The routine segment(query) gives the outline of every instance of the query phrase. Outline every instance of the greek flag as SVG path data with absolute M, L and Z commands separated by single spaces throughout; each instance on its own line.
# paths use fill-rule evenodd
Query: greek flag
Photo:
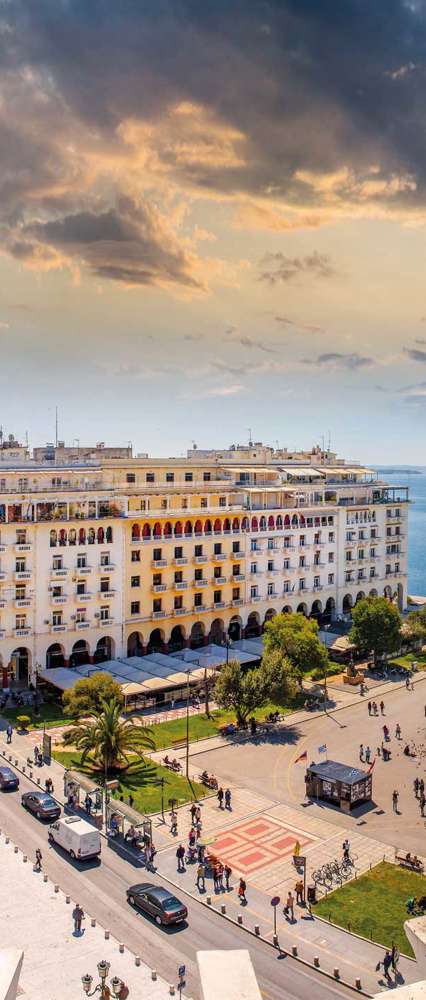
M 324 744 L 319 747 L 318 748 L 318 753 L 322 754 L 327 752 L 327 746 L 328 745 Z

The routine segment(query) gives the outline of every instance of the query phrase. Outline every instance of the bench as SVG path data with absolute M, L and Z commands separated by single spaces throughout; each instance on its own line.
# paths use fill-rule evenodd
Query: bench
M 186 740 L 179 739 L 177 740 L 173 740 L 172 743 L 172 747 L 175 749 L 181 749 L 186 748 Z
M 407 859 L 405 855 L 396 854 L 395 859 L 399 864 L 402 867 L 415 872 L 424 873 L 424 865 L 419 859 L 417 863 Z

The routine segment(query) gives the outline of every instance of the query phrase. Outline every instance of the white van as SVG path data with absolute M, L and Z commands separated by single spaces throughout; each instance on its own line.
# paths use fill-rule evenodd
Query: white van
M 84 860 L 101 855 L 101 837 L 99 831 L 83 819 L 71 816 L 72 817 L 62 817 L 49 826 L 48 837 L 50 843 L 55 843 L 67 851 L 72 859 Z

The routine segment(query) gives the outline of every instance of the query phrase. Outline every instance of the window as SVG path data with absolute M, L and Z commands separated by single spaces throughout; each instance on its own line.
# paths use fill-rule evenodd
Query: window
M 252 538 L 251 543 L 251 551 L 259 551 L 256 540 Z
M 268 572 L 270 572 L 274 570 L 274 561 L 272 560 L 268 560 L 268 562 L 267 566 Z
M 240 575 L 240 564 L 234 564 L 233 567 L 233 576 L 237 576 Z
M 345 582 L 348 583 L 352 582 L 352 575 L 350 572 L 346 572 L 345 575 Z
M 15 599 L 17 600 L 21 600 L 25 599 L 26 595 L 26 586 L 24 585 L 17 585 L 15 589 Z
M 328 540 L 330 543 L 334 543 L 335 539 L 334 532 L 329 532 L 328 535 Z
M 300 590 L 304 590 L 305 588 L 305 579 L 303 578 L 302 577 L 299 581 L 299 588 Z
M 159 599 L 154 599 L 153 602 L 153 612 L 156 613 L 160 613 L 162 610 L 162 600 L 161 598 Z
M 352 531 L 346 531 L 346 540 L 347 542 L 351 542 L 352 540 Z
M 272 583 L 268 583 L 268 587 L 267 592 L 269 596 L 272 596 L 274 593 L 274 584 Z
M 154 548 L 153 551 L 153 561 L 158 561 L 162 559 L 162 549 L 160 548 Z M 175 553 L 176 555 L 176 551 L 175 549 Z
M 391 572 L 391 566 L 390 564 L 386 564 L 386 574 L 388 574 L 388 576 Z
M 17 530 L 16 533 L 16 544 L 26 544 L 27 539 L 26 532 L 25 530 Z
M 108 577 L 102 577 L 100 583 L 100 592 L 109 592 L 110 588 L 110 581 Z
M 329 575 L 328 573 L 328 583 L 329 585 L 333 585 L 334 583 L 334 573 L 330 573 Z
M 135 473 L 127 473 L 126 476 L 126 482 L 129 483 L 135 483 L 136 481 Z
M 218 555 L 222 554 L 222 543 L 214 543 L 214 555 Z
M 204 482 L 208 482 L 211 481 L 211 473 L 209 472 L 204 472 L 203 475 L 203 480 Z
M 371 567 L 370 570 L 370 578 L 374 578 L 376 574 L 375 567 Z
M 194 607 L 201 607 L 202 605 L 202 594 L 197 592 L 194 596 Z
M 222 570 L 220 566 L 216 567 L 214 567 L 214 577 L 215 579 L 220 578 L 222 574 Z
M 181 502 L 182 509 L 188 509 L 188 498 L 184 497 L 183 499 L 182 497 L 182 504 Z
M 168 506 L 168 502 L 167 498 L 161 498 L 161 509 L 166 510 Z
M 283 564 L 283 569 L 286 570 L 290 569 L 290 560 L 288 559 L 284 559 Z
M 222 603 L 221 602 L 222 598 L 222 594 L 221 590 L 218 590 L 214 591 L 214 604 Z
M 250 595 L 252 599 L 258 596 L 258 587 L 256 586 L 251 586 L 250 591 Z
M 61 585 L 54 585 L 51 589 L 52 598 L 53 597 L 58 597 L 62 596 L 62 591 L 63 589 Z
M 251 574 L 256 574 L 257 572 L 257 563 L 252 561 L 250 569 Z
M 314 576 L 314 588 L 318 588 L 320 585 L 320 577 L 318 576 Z
M 175 482 L 174 481 L 174 473 L 172 472 L 167 472 L 166 475 L 166 482 L 171 483 Z
M 155 475 L 153 472 L 150 472 L 146 473 L 146 482 L 149 483 L 154 483 L 155 481 Z
M 300 535 L 299 541 L 299 545 L 304 548 L 306 540 L 305 535 Z
M 300 568 L 304 568 L 305 566 L 305 558 L 304 556 L 300 556 L 299 559 L 299 566 Z
M 360 530 L 359 531 L 359 536 L 358 534 L 359 540 L 364 540 L 366 536 L 365 537 L 365 533 L 363 529 L 362 529 Z
M 363 560 L 364 558 L 365 552 L 364 554 L 364 549 L 359 549 L 358 552 L 358 558 L 359 560 Z
M 284 539 L 284 547 L 288 548 L 291 547 L 291 540 L 290 536 L 285 536 Z
M 183 581 L 183 575 L 182 571 L 176 571 L 174 574 L 174 582 L 177 583 L 182 583 Z
M 197 544 L 194 548 L 194 553 L 195 557 L 199 557 L 202 556 L 203 552 L 203 547 L 201 544 Z
M 110 554 L 107 552 L 102 552 L 100 556 L 100 565 L 103 566 L 109 566 L 110 564 Z
M 140 562 L 140 550 L 132 550 L 131 555 L 131 561 L 134 562 Z
M 26 570 L 26 562 L 25 558 L 17 558 L 15 564 L 15 571 L 18 572 L 25 572 Z
M 377 530 L 376 528 L 372 528 L 370 534 L 371 538 L 376 538 L 377 536 Z
M 86 568 L 87 566 L 87 556 L 84 554 L 77 556 L 77 568 Z
M 240 588 L 238 587 L 232 589 L 232 599 L 233 601 L 241 599 L 240 598 Z
M 328 555 L 328 561 L 329 563 L 333 563 L 334 561 L 334 552 L 329 552 Z
M 397 575 L 400 571 L 400 565 L 399 563 L 395 563 L 395 572 Z
M 289 581 L 285 581 L 283 587 L 284 594 L 290 592 L 290 583 Z
M 203 570 L 201 569 L 195 569 L 194 576 L 195 581 L 199 581 L 203 579 Z
M 83 579 L 82 581 L 78 581 L 76 587 L 76 592 L 78 595 L 82 595 L 86 593 L 86 583 Z
M 105 621 L 109 619 L 110 615 L 108 606 L 101 606 L 100 611 L 100 620 Z
M 53 626 L 58 626 L 62 624 L 62 612 L 60 611 L 54 611 L 52 617 L 52 622 Z
M 86 610 L 84 609 L 77 609 L 76 614 L 76 622 L 80 623 L 86 621 Z
M 153 586 L 158 586 L 162 584 L 162 574 L 160 573 L 156 573 L 154 574 L 153 575 Z
M 315 553 L 314 556 L 314 566 L 316 566 L 320 565 L 320 553 Z
M 374 558 L 376 554 L 376 551 L 374 547 L 373 547 L 371 548 L 370 549 L 370 558 Z
M 192 482 L 193 480 L 193 473 L 191 472 L 185 472 L 185 482 Z
M 347 562 L 353 561 L 352 560 L 352 552 L 350 551 L 346 551 L 345 556 Z
M 174 557 L 175 559 L 179 558 L 183 558 L 183 550 L 182 546 L 178 546 L 174 548 Z
M 132 588 L 141 586 L 140 585 L 140 576 L 132 576 L 131 579 L 131 586 Z
M 235 553 L 239 553 L 240 551 L 240 542 L 238 541 L 233 541 L 232 546 L 232 552 Z
M 274 549 L 274 541 L 272 538 L 268 538 L 267 543 L 267 547 L 269 550 Z
M 207 508 L 208 506 L 208 501 L 206 497 L 201 497 L 200 504 L 201 508 Z
M 53 569 L 55 570 L 59 570 L 63 568 L 63 557 L 61 556 L 54 556 L 53 559 Z
M 140 602 L 138 601 L 134 601 L 132 602 L 131 603 L 131 615 L 135 615 L 140 613 Z
M 174 599 L 174 608 L 175 610 L 180 609 L 182 609 L 183 605 L 183 600 L 182 596 L 176 596 Z
M 24 614 L 19 614 L 21 615 L 16 615 L 15 624 L 15 628 L 18 629 L 25 629 L 26 627 L 26 615 Z
M 222 496 L 220 497 L 219 498 L 219 507 L 226 507 L 226 497 Z

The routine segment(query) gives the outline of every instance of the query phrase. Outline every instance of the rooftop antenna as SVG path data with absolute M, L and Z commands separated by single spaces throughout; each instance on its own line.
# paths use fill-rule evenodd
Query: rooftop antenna
M 248 428 L 249 440 L 249 447 L 252 447 L 253 442 L 252 441 L 252 429 L 250 428 Z
M 330 452 L 331 446 L 331 433 L 329 429 L 328 434 L 328 452 Z
M 55 447 L 59 446 L 58 445 L 58 406 L 56 406 L 55 409 Z

